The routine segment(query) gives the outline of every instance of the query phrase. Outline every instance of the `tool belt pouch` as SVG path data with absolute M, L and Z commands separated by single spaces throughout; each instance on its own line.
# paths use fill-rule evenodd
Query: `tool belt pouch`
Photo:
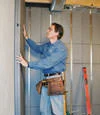
M 42 85 L 42 80 L 40 81 L 36 84 L 36 89 L 39 95 L 40 93 L 41 95 Z
M 48 94 L 49 96 L 54 95 L 63 95 L 64 93 L 64 81 L 62 80 L 51 80 L 53 81 L 49 81 L 48 84 Z

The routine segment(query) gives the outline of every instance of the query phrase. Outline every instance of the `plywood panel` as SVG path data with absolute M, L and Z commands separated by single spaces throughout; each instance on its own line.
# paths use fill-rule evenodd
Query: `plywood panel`
M 41 27 L 40 32 L 41 30 L 41 34 L 40 38 L 41 38 L 40 42 L 45 42 L 47 40 L 46 37 L 46 33 L 48 28 L 50 24 L 50 14 L 48 8 L 42 8 L 41 11 L 41 20 L 40 24 L 41 22 Z
M 100 94 L 99 89 L 100 91 L 99 87 L 100 89 L 100 64 L 94 64 L 93 67 L 93 88 L 92 92 L 93 90 L 92 96 L 93 94 L 93 101 L 92 99 L 93 103 L 94 104 L 100 105 Z M 95 114 L 98 115 L 100 114 Z M 99 108 L 99 110 L 100 110 L 100 109 Z M 95 110 L 94 109 L 94 111 L 95 111 Z
M 81 43 L 82 39 L 82 31 L 81 33 L 82 29 L 81 30 L 82 27 L 82 15 L 81 11 L 76 11 L 78 12 L 74 11 L 73 10 L 72 17 L 72 31 L 73 43 Z

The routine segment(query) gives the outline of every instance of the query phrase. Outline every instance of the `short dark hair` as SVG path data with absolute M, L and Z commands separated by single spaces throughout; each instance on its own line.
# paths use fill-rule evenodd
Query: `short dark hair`
M 55 32 L 59 32 L 58 39 L 58 40 L 62 38 L 64 31 L 62 25 L 59 24 L 54 22 L 54 23 L 51 24 L 55 26 Z

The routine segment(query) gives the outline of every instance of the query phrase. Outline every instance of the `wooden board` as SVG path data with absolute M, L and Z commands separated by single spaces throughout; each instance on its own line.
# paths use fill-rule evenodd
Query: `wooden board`
M 77 5 L 88 6 L 92 6 L 92 5 L 96 7 L 100 7 L 100 0 L 93 0 L 95 1 L 91 0 L 66 0 L 66 4 L 71 5 Z M 25 0 L 25 2 L 32 3 L 51 3 L 53 1 L 51 0 Z
M 28 2 L 31 3 L 29 2 L 34 3 L 51 3 L 52 0 L 25 0 L 25 2 Z

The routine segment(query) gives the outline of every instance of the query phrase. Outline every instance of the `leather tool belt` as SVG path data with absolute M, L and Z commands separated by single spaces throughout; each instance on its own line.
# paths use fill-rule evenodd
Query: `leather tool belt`
M 56 73 L 49 73 L 51 74 L 47 73 L 49 74 L 45 74 L 43 75 L 47 77 L 48 76 L 60 75 L 61 73 L 62 72 L 58 72 Z
M 48 88 L 48 94 L 49 96 L 54 95 L 63 95 L 65 91 L 64 90 L 64 82 L 62 78 L 63 77 L 59 77 L 55 78 L 45 79 L 41 81 L 40 81 L 36 84 L 36 88 L 39 94 L 41 94 L 42 85 L 43 86 L 45 87 Z

